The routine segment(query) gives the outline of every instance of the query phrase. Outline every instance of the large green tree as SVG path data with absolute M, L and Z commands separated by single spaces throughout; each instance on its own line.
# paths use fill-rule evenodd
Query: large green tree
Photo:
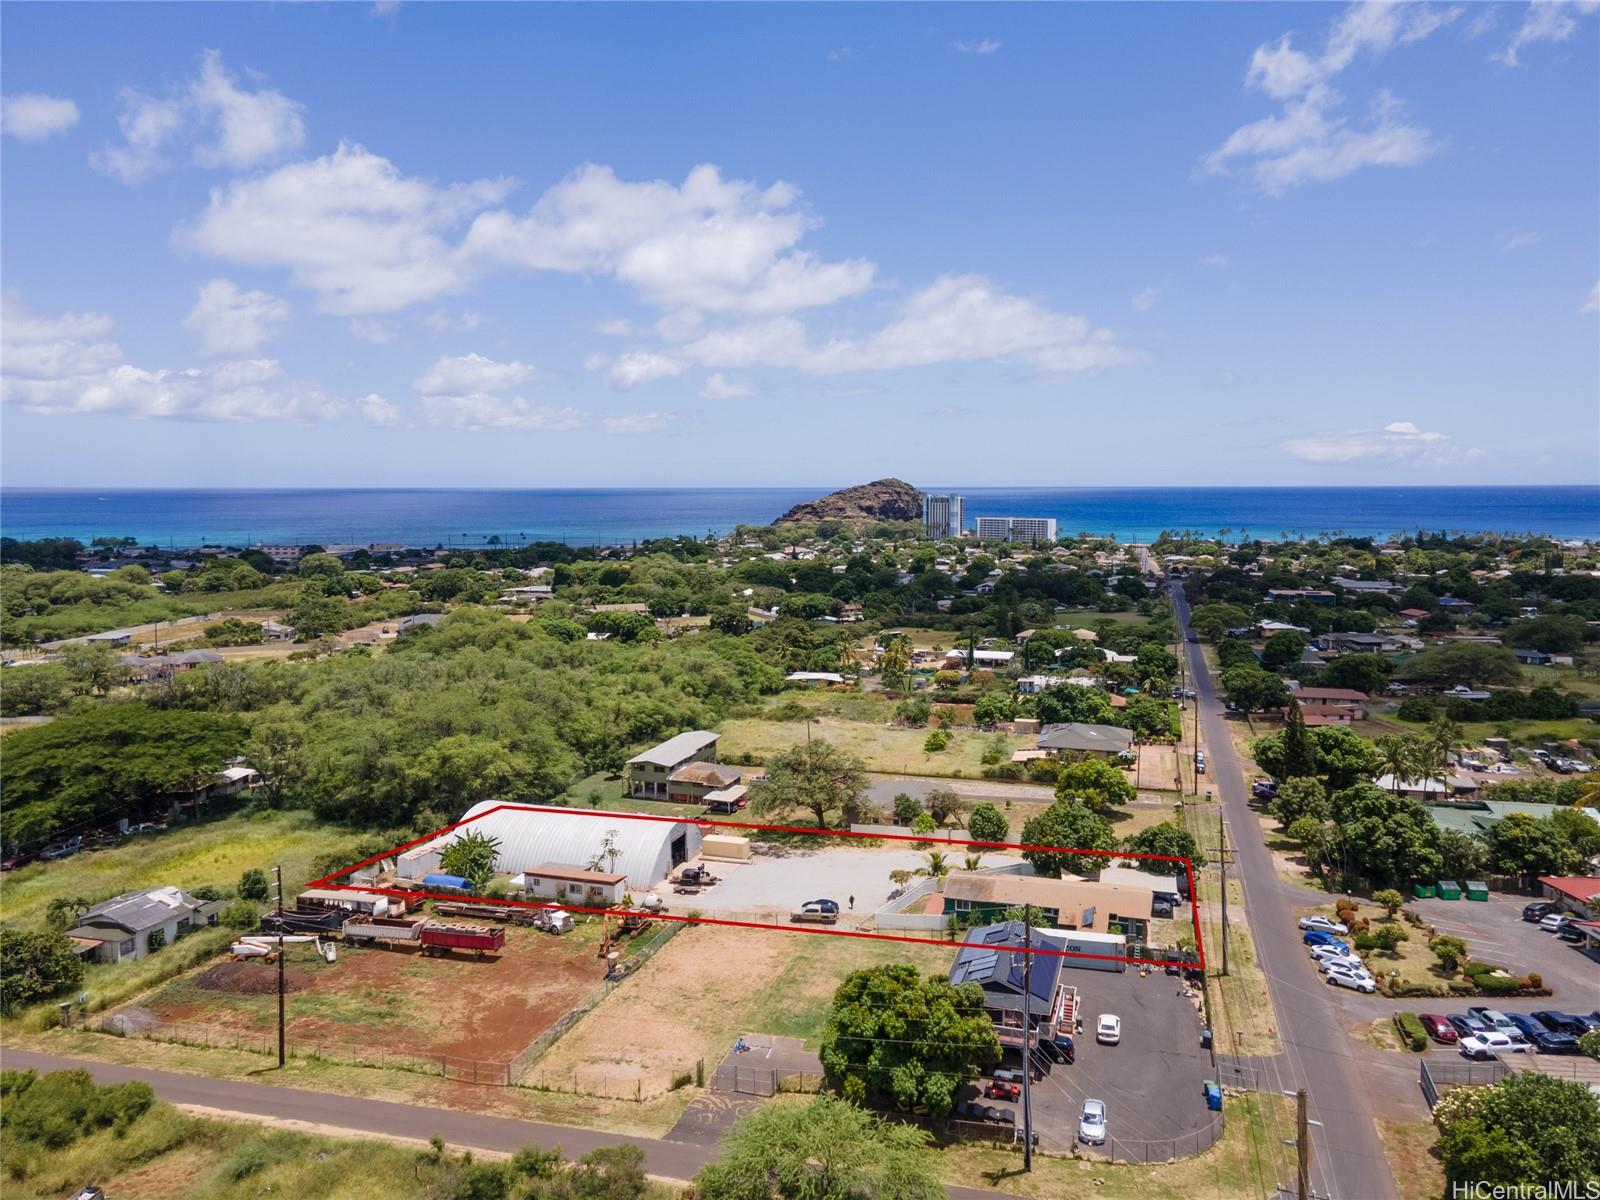
M 1177 821 L 1166 821 L 1146 828 L 1125 841 L 1124 848 L 1133 853 L 1189 858 L 1196 867 L 1204 865 L 1205 861 L 1192 834 Z M 1183 864 L 1141 858 L 1135 864 L 1140 870 L 1163 875 L 1175 874 L 1183 876 Z
M 888 1098 L 905 1111 L 922 1104 L 936 1117 L 948 1115 L 961 1088 L 976 1077 L 982 1067 L 998 1062 L 1001 1048 L 985 1011 L 982 989 L 976 984 L 953 985 L 942 975 L 923 976 L 910 964 L 890 964 L 850 972 L 835 992 L 832 1011 L 824 1028 L 820 1052 L 826 1083 L 850 1101 L 860 1103 L 872 1098 Z
M 1113 850 L 1117 839 L 1109 821 L 1082 803 L 1072 800 L 1057 800 L 1043 812 L 1025 822 L 1020 837 L 1022 843 L 1030 846 L 1058 848 L 1026 850 L 1022 855 L 1039 874 L 1054 877 L 1067 873 L 1080 875 L 1099 870 L 1110 861 L 1103 855 L 1073 854 L 1073 850 Z
M 805 1106 L 765 1105 L 737 1123 L 722 1142 L 717 1160 L 701 1169 L 695 1179 L 694 1194 L 701 1200 L 941 1200 L 945 1195 L 928 1134 L 915 1126 L 884 1121 L 851 1103 L 824 1094 Z
M 1056 798 L 1064 800 L 1079 800 L 1097 812 L 1131 803 L 1137 796 L 1136 788 L 1123 771 L 1102 759 L 1092 758 L 1066 764 L 1060 771 L 1056 789 Z
M 153 709 L 139 703 L 107 703 L 80 709 L 46 724 L 9 734 L 0 761 L 0 791 L 5 800 L 0 826 L 8 843 L 28 845 L 44 841 L 59 829 L 115 815 L 164 793 L 186 789 L 210 780 L 245 743 L 245 727 L 238 719 L 201 712 Z
M 1004 842 L 1009 832 L 1009 824 L 1003 814 L 992 803 L 984 802 L 975 806 L 968 818 L 967 825 L 969 833 L 974 840 L 988 842 Z
M 1332 795 L 1333 820 L 1338 826 L 1344 865 L 1348 870 L 1378 885 L 1393 884 L 1403 887 L 1415 879 L 1437 879 L 1442 865 L 1437 827 L 1420 801 L 1380 789 L 1369 782 L 1356 784 Z
M 751 789 L 750 809 L 754 815 L 783 817 L 802 811 L 810 811 L 819 827 L 826 828 L 832 816 L 847 824 L 879 814 L 866 798 L 867 779 L 864 764 L 858 757 L 845 753 L 830 743 L 819 739 L 806 743 L 801 743 L 778 755 L 767 764 L 767 773 Z
M 1289 702 L 1290 693 L 1283 679 L 1274 673 L 1254 666 L 1239 666 L 1223 669 L 1221 676 L 1222 689 L 1227 700 L 1245 711 L 1259 711 L 1281 707 Z
M 72 943 L 60 932 L 34 933 L 0 928 L 0 1014 L 10 1015 L 29 1005 L 69 992 L 81 982 L 86 968 L 77 956 Z
M 1456 684 L 1478 685 L 1485 684 L 1513 686 L 1521 682 L 1521 667 L 1512 651 L 1504 647 L 1470 642 L 1453 642 L 1424 650 L 1401 665 L 1397 673 L 1402 680 L 1446 686 Z
M 1518 1072 L 1492 1086 L 1474 1090 L 1470 1103 L 1441 1130 L 1440 1147 L 1447 1183 L 1470 1186 L 1481 1183 L 1505 1188 L 1538 1187 L 1557 1180 L 1577 1186 L 1572 1195 L 1590 1194 L 1583 1190 L 1600 1182 L 1600 1101 L 1586 1085 L 1531 1072 Z

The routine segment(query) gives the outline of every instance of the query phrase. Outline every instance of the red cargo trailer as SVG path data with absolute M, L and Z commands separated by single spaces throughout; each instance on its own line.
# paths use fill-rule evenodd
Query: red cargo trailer
M 498 952 L 503 949 L 505 941 L 505 927 L 484 928 L 430 921 L 421 931 L 421 940 L 424 954 L 442 954 L 454 949 L 475 951 L 480 957 L 487 952 Z

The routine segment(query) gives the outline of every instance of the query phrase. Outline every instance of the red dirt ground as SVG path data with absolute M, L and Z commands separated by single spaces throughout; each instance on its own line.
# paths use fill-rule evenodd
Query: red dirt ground
M 289 1001 L 289 1037 L 303 1044 L 358 1045 L 399 1055 L 449 1056 L 503 1063 L 515 1056 L 602 979 L 604 971 L 591 939 L 559 938 L 530 929 L 508 927 L 504 953 L 479 960 L 468 953 L 426 958 L 414 949 L 356 948 L 341 945 L 337 964 L 316 967 Z M 163 1003 L 159 994 L 144 1001 L 161 1019 L 260 1032 L 275 1024 L 275 1006 L 269 996 L 257 1000 L 252 987 L 243 1003 L 237 991 L 216 1003 L 196 1002 L 192 990 L 181 1003 Z M 276 972 L 255 964 L 237 964 L 270 977 L 275 995 Z

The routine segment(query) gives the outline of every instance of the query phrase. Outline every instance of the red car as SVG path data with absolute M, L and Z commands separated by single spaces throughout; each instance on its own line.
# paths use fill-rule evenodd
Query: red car
M 1443 1015 L 1432 1014 L 1419 1014 L 1419 1020 L 1429 1035 L 1433 1040 L 1442 1044 L 1454 1044 L 1458 1042 L 1459 1036 L 1458 1032 Z
M 1018 1084 L 991 1080 L 984 1089 L 984 1096 L 988 1098 L 1015 1101 L 1020 1098 L 1021 1088 Z

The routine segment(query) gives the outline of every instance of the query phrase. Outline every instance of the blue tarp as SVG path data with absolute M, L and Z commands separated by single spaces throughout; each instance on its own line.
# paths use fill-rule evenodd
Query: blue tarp
M 463 877 L 441 873 L 433 873 L 425 876 L 422 881 L 424 885 L 449 888 L 457 890 L 473 890 L 470 881 Z

